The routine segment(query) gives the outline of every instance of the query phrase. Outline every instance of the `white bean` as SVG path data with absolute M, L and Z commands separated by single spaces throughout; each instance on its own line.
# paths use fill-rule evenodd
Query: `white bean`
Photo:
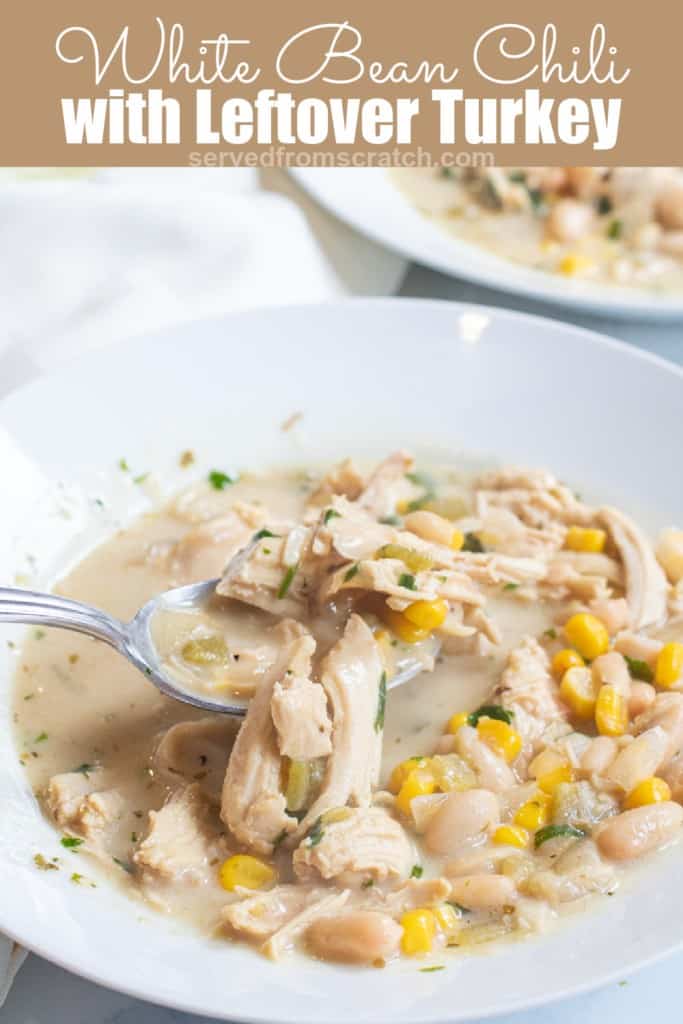
M 581 758 L 580 768 L 585 774 L 603 776 L 607 769 L 617 755 L 618 749 L 614 739 L 606 736 L 600 736 L 593 739 Z
M 441 516 L 426 510 L 419 510 L 405 515 L 404 524 L 406 529 L 424 540 L 450 547 L 455 531 L 453 524 Z
M 631 679 L 627 664 L 623 656 L 615 651 L 611 651 L 596 658 L 592 664 L 593 673 L 600 683 L 611 686 L 628 701 L 630 696 L 631 686 Z
M 476 773 L 479 784 L 486 789 L 496 792 L 504 792 L 516 784 L 516 779 L 507 763 L 478 738 L 477 730 L 468 725 L 463 725 L 454 736 L 456 752 L 468 762 Z
M 402 931 L 401 927 L 388 915 L 371 911 L 357 911 L 343 915 L 317 918 L 308 928 L 305 934 L 305 941 L 312 954 L 324 960 L 356 964 L 370 964 L 375 961 L 389 959 L 398 952 Z
M 500 822 L 498 802 L 493 793 L 482 789 L 472 789 L 467 791 L 450 793 L 429 821 L 425 834 L 425 845 L 433 853 L 446 855 L 456 853 L 464 846 L 470 845 L 485 837 L 488 832 Z
M 597 835 L 597 844 L 602 854 L 610 859 L 620 861 L 633 859 L 653 851 L 670 842 L 680 831 L 683 820 L 683 808 L 671 800 L 657 804 L 652 804 L 626 811 L 606 822 Z
M 670 581 L 675 584 L 683 578 L 683 531 L 671 528 L 663 531 L 659 537 L 656 549 L 657 559 L 665 571 Z
M 683 746 L 683 694 L 671 692 L 667 693 L 659 693 L 650 707 L 634 721 L 634 732 L 639 734 L 656 726 L 661 726 L 669 736 L 669 743 L 661 763 L 666 764 Z
M 654 686 L 648 683 L 639 681 L 634 681 L 631 685 L 631 692 L 629 700 L 629 717 L 634 718 L 640 715 L 650 708 L 655 701 L 657 692 Z
M 643 732 L 621 751 L 610 766 L 606 774 L 608 779 L 627 793 L 634 789 L 643 780 L 655 775 L 663 760 L 669 745 L 669 736 L 662 727 L 656 726 Z
M 517 891 L 513 880 L 507 876 L 488 873 L 458 877 L 451 880 L 451 899 L 467 909 L 472 910 L 495 910 L 514 905 L 517 899 Z
M 589 232 L 593 219 L 593 212 L 590 206 L 582 202 L 572 199 L 561 199 L 551 210 L 546 222 L 547 230 L 550 236 L 557 241 L 565 243 L 578 241 Z

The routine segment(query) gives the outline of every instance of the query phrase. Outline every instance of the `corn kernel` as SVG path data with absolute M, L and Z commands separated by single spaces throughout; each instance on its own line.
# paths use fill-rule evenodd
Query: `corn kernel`
M 654 776 L 645 779 L 638 784 L 627 796 L 624 803 L 625 809 L 631 809 L 651 804 L 670 800 L 672 794 L 669 786 L 663 779 Z
M 402 917 L 400 922 L 403 929 L 403 934 L 401 940 L 401 947 L 404 954 L 409 955 L 417 955 L 431 952 L 437 923 L 433 910 L 422 908 L 406 912 Z
M 567 254 L 560 260 L 559 267 L 560 272 L 567 276 L 575 276 L 587 270 L 593 265 L 593 261 L 579 253 L 574 254 Z
M 232 891 L 239 887 L 250 889 L 259 889 L 275 880 L 276 874 L 271 866 L 256 858 L 249 855 L 237 854 L 224 861 L 219 872 L 220 883 L 225 890 Z
M 602 685 L 598 693 L 595 711 L 595 720 L 597 729 L 600 735 L 616 737 L 623 735 L 626 731 L 628 723 L 628 710 L 627 703 L 623 696 L 611 685 Z
M 380 613 L 381 617 L 385 623 L 399 639 L 407 643 L 416 643 L 429 637 L 429 630 L 420 628 L 408 620 L 403 613 L 390 608 L 388 606 L 384 606 Z
M 477 732 L 480 739 L 484 742 L 498 755 L 509 763 L 519 754 L 522 746 L 522 739 L 519 733 L 506 722 L 482 716 L 477 723 Z
M 497 844 L 523 848 L 527 846 L 529 841 L 529 832 L 523 827 L 516 825 L 504 825 L 497 828 L 493 835 L 493 842 Z
M 683 673 L 683 643 L 671 642 L 665 644 L 660 650 L 656 660 L 655 673 L 655 681 L 657 685 L 665 689 L 671 688 L 680 680 Z
M 590 668 L 576 666 L 568 669 L 563 676 L 560 686 L 560 697 L 579 718 L 590 719 L 594 716 L 598 691 L 598 685 Z
M 561 678 L 567 670 L 573 667 L 580 667 L 585 665 L 584 660 L 578 652 L 569 648 L 565 648 L 554 655 L 551 665 L 553 673 L 557 676 Z
M 409 815 L 411 802 L 416 797 L 434 794 L 436 787 L 436 782 L 431 772 L 426 768 L 417 768 L 409 773 L 402 784 L 396 798 L 396 804 L 405 815 Z
M 552 801 L 551 797 L 543 791 L 539 791 L 533 798 L 522 805 L 517 811 L 514 818 L 514 823 L 529 831 L 535 831 L 548 823 L 550 814 L 550 809 Z
M 585 528 L 578 526 L 570 526 L 565 539 L 565 547 L 570 550 L 579 552 L 602 553 L 605 547 L 607 536 L 605 530 L 594 528 Z
M 428 759 L 424 757 L 410 758 L 396 765 L 392 771 L 389 783 L 389 788 L 392 793 L 397 794 L 410 773 L 418 768 L 425 768 L 428 764 Z
M 559 785 L 563 783 L 570 783 L 576 780 L 570 763 L 565 763 L 544 774 L 537 776 L 536 781 L 539 787 L 544 793 L 553 794 Z
M 469 714 L 466 712 L 462 711 L 453 715 L 449 720 L 446 730 L 448 734 L 454 734 L 458 732 L 458 730 L 468 722 Z
M 443 903 L 433 909 L 433 913 L 435 918 L 438 929 L 447 936 L 452 935 L 458 931 L 461 926 L 461 921 L 460 916 L 454 907 L 447 903 Z
M 450 547 L 455 551 L 460 551 L 463 547 L 465 538 L 463 533 L 459 530 L 455 529 L 453 533 L 450 543 Z
M 564 629 L 567 639 L 572 646 L 576 648 L 583 658 L 591 661 L 609 650 L 609 634 L 604 624 L 595 616 L 589 613 L 577 613 L 571 617 L 565 625 Z
M 404 610 L 403 615 L 408 621 L 419 628 L 430 631 L 439 628 L 445 620 L 448 614 L 448 603 L 442 599 L 437 599 L 432 601 L 421 600 L 413 603 Z

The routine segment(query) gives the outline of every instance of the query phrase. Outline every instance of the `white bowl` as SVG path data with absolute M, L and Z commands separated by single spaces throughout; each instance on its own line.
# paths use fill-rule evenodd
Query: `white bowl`
M 18 391 L 0 404 L 0 476 L 2 480 L 0 578 L 6 581 L 38 560 L 38 583 L 44 583 L 99 537 L 144 508 L 147 498 L 112 469 L 123 454 L 137 470 L 177 466 L 177 453 L 191 446 L 201 455 L 198 474 L 212 464 L 240 467 L 336 458 L 348 453 L 375 456 L 400 443 L 424 453 L 456 456 L 460 450 L 494 453 L 501 458 L 549 466 L 593 496 L 621 502 L 657 527 L 683 519 L 683 481 L 676 458 L 683 405 L 683 371 L 619 343 L 549 321 L 455 304 L 392 300 L 263 311 L 200 323 L 89 355 L 67 370 Z M 385 1020 L 427 1022 L 466 1020 L 546 1002 L 603 984 L 682 945 L 683 888 L 679 885 L 683 853 L 679 846 L 659 855 L 620 893 L 568 921 L 546 938 L 510 943 L 493 954 L 446 956 L 447 970 L 423 975 L 416 961 L 404 961 L 382 970 L 350 970 L 303 960 L 274 966 L 245 948 L 203 938 L 134 902 L 105 882 L 95 890 L 70 884 L 67 871 L 36 871 L 32 855 L 64 853 L 29 789 L 13 744 L 9 707 L 11 655 L 0 644 L 0 929 L 43 956 L 85 977 L 149 1000 L 229 1020 L 328 1024 Z M 298 428 L 284 433 L 280 426 L 296 410 L 305 414 Z M 165 478 L 165 491 L 188 478 L 176 467 Z
M 410 259 L 451 275 L 502 291 L 526 296 L 537 301 L 621 319 L 664 321 L 683 319 L 683 294 L 657 294 L 642 288 L 629 288 L 569 278 L 513 263 L 471 242 L 459 239 L 419 212 L 392 183 L 387 172 L 379 168 L 335 168 L 295 168 L 291 172 L 298 182 L 327 209 L 366 235 Z

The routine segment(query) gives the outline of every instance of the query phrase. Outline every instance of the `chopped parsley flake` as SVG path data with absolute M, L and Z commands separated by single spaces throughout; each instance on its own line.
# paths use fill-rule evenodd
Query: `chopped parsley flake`
M 278 599 L 283 599 L 288 592 L 298 569 L 298 563 L 293 566 L 290 566 L 286 571 L 284 575 L 277 594 Z
M 58 870 L 57 864 L 52 861 L 48 861 L 41 853 L 36 853 L 33 858 L 34 863 L 37 868 L 44 871 L 53 870 Z
M 398 583 L 399 586 L 413 591 L 416 589 L 416 580 L 414 575 L 408 573 L 404 573 L 399 576 Z
M 623 231 L 623 222 L 618 219 L 613 219 L 610 223 L 607 229 L 607 237 L 612 240 L 617 240 L 621 238 Z
M 624 655 L 631 677 L 638 680 L 650 683 L 654 680 L 654 674 L 651 668 L 647 662 Z
M 213 470 L 208 475 L 208 481 L 214 489 L 220 491 L 224 490 L 227 486 L 235 483 L 236 479 L 221 471 Z
M 75 850 L 83 844 L 84 840 L 81 838 L 70 836 L 63 836 L 60 841 L 62 846 L 67 849 L 71 849 Z
M 128 863 L 127 863 L 116 857 L 112 857 L 113 861 L 127 873 L 132 874 L 133 870 L 132 866 Z
M 557 630 L 552 627 L 545 630 L 543 636 L 548 639 L 553 640 L 557 639 L 558 635 Z
M 256 541 L 266 538 L 274 538 L 277 536 L 269 530 L 265 528 L 263 528 L 254 535 L 253 540 Z
M 436 497 L 436 487 L 434 479 L 427 474 L 420 472 L 411 472 L 406 474 L 406 478 L 415 485 L 423 488 L 423 492 L 421 496 L 409 502 L 407 506 L 407 511 L 411 512 L 419 510 Z
M 485 549 L 480 539 L 472 532 L 465 533 L 465 535 L 463 544 L 461 550 L 470 553 L 484 553 Z
M 47 732 L 43 731 L 35 738 L 34 743 L 40 743 L 45 741 L 49 738 Z
M 326 525 L 334 518 L 341 517 L 340 513 L 334 509 L 331 508 L 326 510 L 323 519 L 323 524 Z
M 147 480 L 149 476 L 149 472 L 145 472 L 138 475 L 133 478 L 133 482 L 137 485 L 141 485 Z
M 379 522 L 384 525 L 396 526 L 400 526 L 402 522 L 401 518 L 397 515 L 387 515 L 387 516 L 380 518 Z
M 322 826 L 322 817 L 319 817 L 314 824 L 308 834 L 308 844 L 311 848 L 317 846 L 321 841 L 324 835 L 324 830 Z
M 421 973 L 431 973 L 440 971 L 445 970 L 445 965 L 435 965 L 431 966 L 424 967 L 419 969 Z
M 71 770 L 74 773 L 78 773 L 83 774 L 87 778 L 91 772 L 95 771 L 98 766 L 94 764 L 87 763 L 83 763 Z
M 410 877 L 418 879 L 422 877 L 424 870 L 422 866 L 418 864 L 414 864 L 412 868 L 410 873 Z
M 35 640 L 42 640 L 46 634 L 44 630 L 40 629 L 36 629 L 33 634 Z
M 118 465 L 119 469 L 123 472 L 129 472 L 130 470 L 129 464 L 125 458 L 119 458 Z
M 597 201 L 597 212 L 601 215 L 608 215 L 613 209 L 612 202 L 608 196 L 602 194 Z
M 364 880 L 361 884 L 361 889 L 367 889 L 371 888 L 374 884 L 374 880 L 371 878 L 369 878 Z
M 348 569 L 343 578 L 343 582 L 348 582 L 356 576 L 359 571 L 359 565 L 356 563 Z
M 503 587 L 503 591 L 509 592 L 510 591 L 514 591 L 519 588 L 520 584 L 511 582 L 507 582 Z
M 377 710 L 374 725 L 375 732 L 381 732 L 384 726 L 385 716 L 386 699 L 387 681 L 386 672 L 382 672 L 379 684 Z
M 468 717 L 468 724 L 475 728 L 480 718 L 484 717 L 501 721 L 511 725 L 515 713 L 499 705 L 484 705 L 477 710 L 471 713 Z

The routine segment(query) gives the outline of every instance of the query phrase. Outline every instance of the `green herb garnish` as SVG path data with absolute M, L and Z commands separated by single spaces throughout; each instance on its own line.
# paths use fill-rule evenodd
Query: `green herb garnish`
M 288 832 L 286 828 L 283 828 L 281 832 L 277 835 L 273 841 L 273 847 L 275 851 L 286 838 L 287 838 Z
M 651 667 L 647 662 L 624 655 L 631 677 L 638 680 L 650 683 L 654 680 L 654 674 Z
M 46 741 L 48 738 L 48 732 L 43 731 L 35 738 L 34 743 L 40 743 Z
M 288 568 L 285 573 L 277 593 L 278 599 L 283 599 L 288 592 L 298 569 L 298 563 Z
M 213 488 L 219 491 L 224 490 L 227 486 L 235 483 L 236 479 L 221 471 L 213 470 L 208 475 L 208 481 Z
M 149 476 L 149 472 L 145 472 L 137 475 L 133 479 L 133 483 L 137 485 L 141 485 L 147 480 Z
M 78 773 L 83 774 L 86 778 L 90 776 L 88 774 L 96 770 L 98 766 L 94 764 L 84 763 L 72 769 L 72 773 Z
M 613 219 L 610 223 L 607 229 L 607 237 L 612 240 L 617 240 L 622 237 L 623 229 L 623 222 L 618 219 Z
M 276 538 L 277 536 L 269 530 L 265 528 L 261 528 L 253 537 L 253 541 L 257 541 L 266 538 Z
M 113 861 L 127 873 L 132 874 L 133 872 L 133 867 L 128 863 L 123 861 L 116 857 L 112 857 Z
M 552 627 L 545 630 L 543 636 L 548 639 L 553 640 L 557 639 L 558 635 L 557 630 Z
M 352 579 L 357 575 L 359 571 L 359 567 L 358 562 L 348 569 L 343 578 L 343 582 L 348 582 Z
M 582 839 L 586 837 L 586 833 L 582 830 L 570 825 L 564 824 L 551 824 L 540 829 L 535 833 L 534 840 L 534 847 L 537 849 L 547 841 L 560 837 L 570 837 L 578 839 Z
M 503 591 L 509 592 L 510 591 L 514 591 L 519 588 L 520 584 L 511 582 L 507 582 L 503 587 Z
M 607 215 L 612 211 L 613 207 L 611 199 L 605 195 L 601 195 L 597 201 L 596 206 L 598 214 L 603 215 Z
M 322 817 L 319 817 L 314 824 L 308 834 L 308 846 L 315 847 L 320 843 L 324 835 L 324 831 L 322 825 Z
M 35 629 L 33 635 L 35 640 L 42 640 L 46 634 L 44 630 L 40 629 Z
M 436 496 L 436 485 L 434 479 L 427 474 L 420 472 L 411 472 L 406 474 L 406 478 L 415 485 L 423 488 L 422 495 L 408 503 L 407 510 L 410 512 L 416 511 L 424 507 L 425 504 L 433 500 Z
M 365 890 L 371 888 L 374 884 L 374 880 L 371 878 L 369 878 L 364 880 L 361 884 L 361 889 Z
M 400 526 L 402 522 L 401 518 L 397 515 L 391 514 L 381 518 L 378 520 L 380 524 L 394 526 Z
M 120 458 L 118 464 L 119 469 L 123 472 L 129 472 L 130 470 L 129 464 L 125 458 Z
M 341 517 L 340 513 L 334 509 L 331 508 L 326 510 L 323 519 L 323 524 L 326 525 L 334 518 Z
M 418 864 L 414 864 L 412 868 L 410 873 L 410 877 L 418 879 L 422 877 L 424 871 L 423 866 Z
M 422 973 L 431 973 L 441 971 L 445 969 L 445 965 L 432 965 L 434 966 L 429 966 L 418 969 Z
M 44 871 L 53 870 L 58 870 L 58 867 L 56 863 L 47 860 L 41 853 L 36 853 L 33 858 L 34 863 L 37 868 Z
M 416 580 L 414 575 L 408 573 L 404 573 L 399 576 L 398 583 L 399 586 L 412 591 L 416 590 Z
M 60 841 L 62 846 L 67 849 L 76 849 L 82 845 L 84 841 L 83 839 L 71 836 L 63 836 Z
M 375 732 L 380 732 L 384 726 L 386 701 L 387 678 L 386 672 L 382 672 L 379 684 L 377 710 L 374 725 Z
M 476 727 L 480 718 L 484 717 L 501 721 L 511 725 L 515 713 L 499 705 L 484 705 L 475 711 L 469 714 L 467 721 L 470 726 Z
M 465 535 L 463 544 L 461 550 L 470 553 L 484 553 L 485 549 L 482 543 L 475 533 L 469 532 L 465 534 Z

